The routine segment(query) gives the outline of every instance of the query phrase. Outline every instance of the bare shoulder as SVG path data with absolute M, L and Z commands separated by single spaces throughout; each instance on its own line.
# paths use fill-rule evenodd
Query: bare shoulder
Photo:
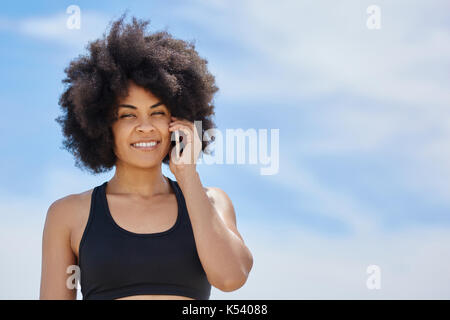
M 233 206 L 230 198 L 225 191 L 220 188 L 216 187 L 204 187 L 204 189 L 209 198 L 213 203 L 216 206 L 222 208 Z
M 80 193 L 72 194 L 68 195 L 54 201 L 49 207 L 47 215 L 47 219 L 51 219 L 61 225 L 66 225 L 70 230 L 80 217 L 80 213 L 85 212 L 86 207 L 90 207 L 90 196 L 92 193 L 93 189 L 91 189 Z

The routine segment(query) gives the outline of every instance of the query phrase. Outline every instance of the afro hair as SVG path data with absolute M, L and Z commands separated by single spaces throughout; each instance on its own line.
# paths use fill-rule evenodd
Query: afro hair
M 70 62 L 69 66 L 65 68 L 64 90 L 59 99 L 59 104 L 64 114 L 54 120 L 61 125 L 64 138 L 63 147 L 75 156 L 75 165 L 96 174 L 108 171 L 115 165 L 117 159 L 113 150 L 114 140 L 111 126 L 117 119 L 117 101 L 127 96 L 129 81 L 149 90 L 165 104 L 173 116 L 191 121 L 202 121 L 202 133 L 216 126 L 211 117 L 215 114 L 212 102 L 215 93 L 219 90 L 215 83 L 215 78 L 207 69 L 207 60 L 200 57 L 196 51 L 194 42 L 175 39 L 166 31 L 160 31 L 148 34 L 147 30 L 150 20 L 139 20 L 132 16 L 132 23 L 124 23 L 125 13 L 120 18 L 110 23 L 109 34 L 104 33 L 102 38 L 89 42 L 86 47 L 88 54 L 79 56 Z M 202 151 L 208 153 L 207 146 L 212 141 L 202 141 Z M 166 164 L 170 163 L 168 153 L 162 161 Z

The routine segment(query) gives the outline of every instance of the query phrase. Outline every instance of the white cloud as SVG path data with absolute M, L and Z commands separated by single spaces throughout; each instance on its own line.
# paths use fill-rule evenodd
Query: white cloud
M 80 29 L 68 29 L 67 22 L 70 16 L 65 11 L 47 16 L 38 16 L 16 20 L 5 18 L 0 18 L 0 29 L 6 30 L 10 32 L 17 32 L 23 35 L 48 41 L 52 41 L 67 46 L 84 47 L 88 41 L 94 40 L 102 35 L 108 25 L 109 19 L 102 13 L 91 11 L 85 11 L 81 9 L 81 20 Z
M 297 157 L 320 156 L 358 157 L 374 160 L 381 157 L 385 159 L 395 159 L 389 166 L 396 168 L 397 176 L 403 189 L 421 194 L 425 197 L 449 204 L 450 194 L 450 111 L 427 109 L 416 106 L 407 111 L 381 106 L 346 105 L 334 104 L 332 106 L 320 107 L 314 112 L 308 113 L 308 119 L 315 129 L 310 132 L 304 132 L 304 136 L 296 148 Z M 379 177 L 385 181 L 392 180 L 392 176 Z M 286 144 L 293 144 L 292 139 L 287 139 Z M 380 166 L 389 164 L 384 164 L 380 160 Z
M 288 223 L 276 228 L 253 221 L 247 227 L 243 236 L 254 257 L 254 265 L 247 282 L 242 288 L 235 292 L 225 293 L 215 290 L 212 299 L 450 299 L 450 276 L 448 272 L 450 265 L 450 248 L 447 244 L 450 240 L 448 229 L 433 228 L 407 229 L 396 234 L 378 233 L 368 235 L 360 234 L 353 237 L 326 237 L 300 229 L 291 228 Z M 378 265 L 381 269 L 381 290 L 368 290 L 365 282 L 369 276 L 366 272 L 367 265 Z
M 450 186 L 450 156 L 447 151 L 450 147 L 449 112 L 450 96 L 448 70 L 450 63 L 450 37 L 445 19 L 448 6 L 447 1 L 378 1 L 377 5 L 381 8 L 382 29 L 369 31 L 366 26 L 368 1 L 310 2 L 287 0 L 279 2 L 248 0 L 244 1 L 228 1 L 220 12 L 202 0 L 200 6 L 180 8 L 179 16 L 203 27 L 218 38 L 233 42 L 236 48 L 244 48 L 240 58 L 218 63 L 211 62 L 211 67 L 215 73 L 223 96 L 230 100 L 245 100 L 251 102 L 272 100 L 289 101 L 298 108 L 298 117 L 309 114 L 312 132 L 307 132 L 297 147 L 302 155 L 351 156 L 355 154 L 376 157 L 390 156 L 400 159 L 401 163 L 391 163 L 397 168 L 405 190 L 422 193 L 424 197 L 448 203 Z M 333 96 L 346 97 L 347 104 L 321 101 L 321 97 Z
M 38 299 L 40 286 L 42 233 L 48 208 L 52 202 L 70 194 L 79 193 L 99 184 L 104 176 L 95 177 L 81 174 L 78 169 L 58 168 L 53 167 L 42 169 L 47 173 L 39 191 L 33 195 L 22 195 L 12 194 L 7 190 L 0 190 L 0 217 L 2 221 L 0 236 L 0 253 L 2 257 L 0 265 L 0 280 L 2 284 L 0 292 L 0 299 Z
M 447 129 L 450 118 L 450 111 L 426 110 L 420 107 L 412 107 L 407 112 L 394 107 L 374 104 L 366 105 L 357 102 L 352 104 L 332 103 L 326 106 L 317 106 L 313 113 L 310 109 L 303 114 L 315 127 L 321 129 L 310 132 L 304 132 L 306 139 L 302 140 L 298 148 L 303 153 L 311 155 L 343 155 L 352 153 L 378 155 L 385 152 L 394 152 L 399 151 L 411 157 L 417 157 L 429 152 L 425 150 L 441 143 L 448 137 L 450 138 L 450 130 Z
M 291 208 L 291 214 L 294 215 L 302 210 L 307 210 L 322 215 L 324 219 L 328 218 L 339 221 L 349 227 L 351 232 L 357 234 L 371 234 L 380 230 L 382 217 L 380 213 L 371 208 L 370 204 L 364 203 L 351 194 L 328 187 L 324 181 L 321 181 L 310 172 L 304 169 L 301 159 L 297 158 L 294 161 L 286 152 L 280 162 L 280 170 L 278 174 L 271 176 L 260 176 L 261 183 L 271 184 L 276 191 L 281 192 L 286 192 L 290 190 L 308 200 L 298 204 L 300 206 Z M 256 174 L 252 168 L 248 168 L 251 173 Z
M 425 106 L 436 105 L 442 107 L 447 105 L 450 100 L 450 94 L 448 90 L 448 77 L 439 65 L 448 65 L 450 53 L 448 26 L 428 25 L 429 20 L 421 19 L 420 13 L 432 7 L 436 16 L 445 6 L 444 2 L 420 2 L 400 1 L 392 2 L 380 1 L 383 25 L 379 31 L 368 30 L 366 26 L 366 8 L 370 5 L 355 1 L 343 1 L 332 3 L 322 1 L 310 3 L 292 0 L 280 2 L 248 0 L 228 3 L 228 7 L 219 12 L 208 7 L 182 8 L 188 11 L 180 11 L 180 17 L 214 31 L 219 37 L 228 38 L 253 51 L 260 59 L 259 64 L 250 65 L 245 72 L 231 60 L 230 65 L 217 67 L 222 75 L 222 84 L 229 94 L 257 96 L 263 94 L 266 87 L 272 87 L 268 93 L 278 97 L 309 96 L 338 92 L 403 103 L 397 107 L 414 104 Z
M 2 222 L 0 237 L 1 244 L 0 249 L 0 254 L 2 257 L 0 264 L 0 280 L 2 284 L 0 291 L 0 299 L 37 299 L 39 295 L 40 275 L 41 227 L 42 229 L 45 217 L 43 214 L 47 209 L 42 201 L 38 201 L 25 197 L 13 199 L 7 199 L 2 197 L 0 204 L 0 210 Z

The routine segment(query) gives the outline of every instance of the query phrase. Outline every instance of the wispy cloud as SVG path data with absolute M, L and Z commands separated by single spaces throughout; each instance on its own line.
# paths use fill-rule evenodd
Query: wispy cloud
M 228 99 L 250 101 L 293 101 L 299 118 L 308 115 L 311 131 L 306 133 L 298 144 L 299 156 L 351 156 L 356 154 L 374 158 L 383 158 L 390 155 L 402 162 L 392 164 L 403 178 L 403 188 L 448 203 L 450 186 L 450 156 L 447 151 L 450 146 L 450 108 L 450 81 L 447 70 L 450 65 L 450 35 L 448 21 L 448 3 L 444 1 L 377 1 L 381 11 L 382 29 L 370 30 L 366 27 L 368 1 L 310 2 L 287 0 L 279 2 L 249 0 L 220 2 L 213 5 L 201 0 L 198 7 L 186 7 L 187 11 L 179 12 L 180 18 L 203 27 L 218 38 L 229 40 L 240 53 L 240 60 L 231 59 L 212 64 L 223 92 Z M 340 102 L 331 97 L 345 98 Z
M 428 20 L 419 15 L 429 13 L 431 7 L 436 16 L 442 15 L 439 11 L 446 6 L 444 2 L 438 1 L 425 3 L 418 1 L 398 1 L 394 2 L 379 1 L 383 24 L 380 30 L 369 30 L 366 25 L 368 2 L 344 1 L 333 3 L 322 1 L 312 3 L 290 0 L 279 2 L 247 0 L 222 3 L 220 12 L 215 5 L 208 6 L 206 2 L 200 1 L 205 7 L 188 8 L 184 15 L 180 12 L 180 17 L 208 28 L 219 35 L 238 42 L 242 46 L 253 50 L 260 57 L 259 65 L 254 64 L 243 75 L 240 68 L 223 68 L 222 73 L 227 71 L 227 85 L 238 87 L 246 83 L 245 90 L 238 90 L 239 94 L 263 94 L 260 89 L 269 84 L 279 96 L 313 96 L 338 92 L 384 100 L 388 99 L 396 102 L 428 106 L 433 105 L 446 106 L 450 100 L 450 94 L 447 89 L 449 80 L 441 66 L 449 64 L 450 48 L 448 25 L 430 25 Z M 255 78 L 248 79 L 253 73 Z M 268 71 L 267 77 L 262 76 Z
M 330 238 L 303 230 L 294 229 L 289 224 L 273 227 L 252 222 L 245 229 L 246 241 L 254 256 L 254 267 L 245 286 L 238 291 L 229 293 L 214 291 L 214 299 L 446 299 L 450 298 L 450 276 L 447 271 L 450 267 L 450 248 L 447 244 L 450 240 L 447 228 L 409 228 L 395 234 L 381 233 L 360 234 L 344 238 Z M 366 270 L 369 265 L 378 265 L 381 270 L 381 290 L 370 290 L 365 286 L 369 275 Z
M 68 195 L 82 192 L 98 185 L 106 179 L 106 175 L 90 176 L 80 173 L 78 168 L 47 167 L 42 169 L 46 172 L 39 191 L 32 195 L 24 195 L 12 194 L 6 190 L 0 190 L 0 217 L 2 221 L 2 228 L 0 234 L 0 240 L 4 245 L 0 246 L 0 254 L 2 258 L 0 265 L 0 281 L 2 285 L 0 292 L 0 299 L 38 299 L 40 282 L 41 270 L 42 234 L 47 211 L 51 203 Z
M 90 41 L 100 37 L 107 27 L 109 20 L 105 14 L 98 12 L 81 10 L 81 20 L 80 29 L 68 29 L 67 24 L 70 15 L 64 11 L 49 15 L 38 16 L 14 20 L 4 17 L 0 18 L 0 29 L 10 32 L 14 32 L 23 35 L 71 47 L 83 47 Z

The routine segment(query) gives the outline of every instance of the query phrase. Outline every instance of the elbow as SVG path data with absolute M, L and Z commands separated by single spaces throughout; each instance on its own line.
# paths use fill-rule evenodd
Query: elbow
M 240 289 L 246 282 L 248 278 L 248 274 L 246 274 L 239 278 L 233 279 L 231 279 L 227 281 L 222 285 L 220 289 L 225 292 L 231 292 Z
M 247 248 L 247 254 L 244 262 L 240 265 L 239 269 L 234 272 L 232 276 L 220 279 L 220 282 L 216 281 L 215 283 L 218 285 L 213 284 L 216 288 L 222 291 L 227 292 L 231 292 L 237 290 L 243 286 L 247 281 L 250 272 L 253 266 L 253 256 Z
M 251 255 L 245 268 L 242 269 L 242 271 L 239 276 L 224 282 L 220 289 L 221 290 L 225 292 L 231 292 L 239 289 L 247 282 L 250 271 L 252 269 L 253 263 L 253 259 Z

